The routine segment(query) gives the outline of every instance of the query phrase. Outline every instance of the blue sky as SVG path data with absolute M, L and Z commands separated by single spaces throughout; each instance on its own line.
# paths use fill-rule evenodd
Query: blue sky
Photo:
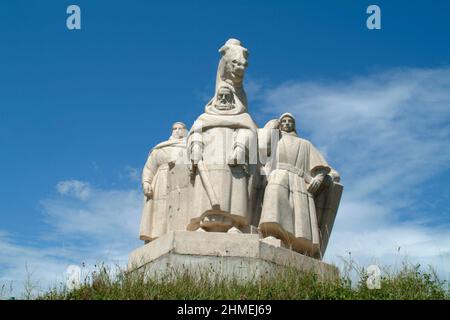
M 286 110 L 297 114 L 300 134 L 313 141 L 341 173 L 346 188 L 327 258 L 334 263 L 349 251 L 364 264 L 372 262 L 395 263 L 401 254 L 423 263 L 436 265 L 444 279 L 450 272 L 450 226 L 449 210 L 450 146 L 450 3 L 446 1 L 226 1 L 56 1 L 1 1 L 0 6 L 0 150 L 0 281 L 11 281 L 19 288 L 24 277 L 25 263 L 45 285 L 64 272 L 68 264 L 93 263 L 97 261 L 123 261 L 130 250 L 138 245 L 137 236 L 141 202 L 139 175 L 149 149 L 169 136 L 171 124 L 177 120 L 191 125 L 213 94 L 219 47 L 231 36 L 240 39 L 250 52 L 246 83 L 250 113 L 260 127 Z M 82 31 L 69 31 L 66 27 L 66 7 L 71 4 L 80 5 L 82 13 Z M 371 4 L 380 5 L 382 17 L 382 30 L 366 29 L 366 8 Z

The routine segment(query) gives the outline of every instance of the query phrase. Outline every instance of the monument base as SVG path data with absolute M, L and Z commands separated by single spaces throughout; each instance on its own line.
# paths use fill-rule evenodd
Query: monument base
M 339 276 L 338 269 L 334 266 L 306 256 L 282 247 L 277 246 L 277 242 L 268 243 L 261 240 L 259 234 L 250 234 L 180 231 L 175 231 L 167 234 L 135 250 L 129 255 L 128 272 L 144 272 L 146 277 L 165 279 L 172 274 L 186 271 L 195 276 L 207 276 L 214 280 L 219 279 L 229 279 L 233 278 L 243 281 L 250 281 L 262 278 L 273 277 L 288 270 L 296 270 L 307 273 L 313 273 L 323 280 L 336 280 Z

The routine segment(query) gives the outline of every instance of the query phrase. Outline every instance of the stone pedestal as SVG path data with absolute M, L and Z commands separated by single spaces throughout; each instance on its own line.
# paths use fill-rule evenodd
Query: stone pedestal
M 208 275 L 211 279 L 224 278 L 234 278 L 244 281 L 251 281 L 263 277 L 271 277 L 288 270 L 297 270 L 301 272 L 312 272 L 318 275 L 320 279 L 331 280 L 339 277 L 339 273 L 336 267 L 279 246 L 275 243 L 262 242 L 258 234 L 249 234 L 179 231 L 175 231 L 167 234 L 135 250 L 130 254 L 128 268 L 129 272 L 145 272 L 146 276 L 157 278 L 165 277 L 173 271 L 182 272 L 187 271 L 194 275 Z

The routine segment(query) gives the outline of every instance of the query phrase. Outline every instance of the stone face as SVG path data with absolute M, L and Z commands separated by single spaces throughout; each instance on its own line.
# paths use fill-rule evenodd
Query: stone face
M 261 240 L 258 234 L 247 234 L 204 232 L 175 231 L 169 233 L 133 251 L 130 256 L 128 270 L 135 272 L 144 272 L 150 277 L 161 277 L 170 270 L 181 271 L 188 271 L 199 276 L 206 272 L 212 279 L 223 278 L 236 278 L 242 280 L 250 280 L 262 277 L 269 277 L 274 276 L 291 268 L 304 272 L 312 272 L 316 274 L 322 279 L 337 279 L 338 271 L 335 267 L 284 248 L 271 245 Z

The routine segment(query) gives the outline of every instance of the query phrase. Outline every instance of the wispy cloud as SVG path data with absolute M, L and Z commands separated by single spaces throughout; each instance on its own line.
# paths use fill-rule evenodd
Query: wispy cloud
M 424 263 L 434 263 L 448 277 L 450 270 L 450 240 L 449 209 L 445 206 L 441 211 L 434 209 L 436 198 L 448 197 L 446 191 L 450 189 L 441 174 L 450 168 L 450 68 L 435 69 L 401 69 L 335 82 L 287 82 L 275 88 L 265 89 L 265 112 L 270 115 L 277 115 L 288 110 L 296 115 L 300 133 L 305 135 L 323 151 L 329 160 L 341 173 L 345 190 L 329 249 L 325 258 L 332 260 L 336 255 L 345 255 L 348 251 L 363 261 L 377 259 L 385 263 L 391 263 L 399 250 L 414 260 Z M 426 186 L 433 184 L 436 190 L 432 196 L 426 195 Z
M 140 181 L 141 177 L 141 169 L 127 165 L 122 172 L 119 173 L 119 178 L 128 180 L 131 182 L 135 183 Z
M 141 212 L 142 196 L 138 190 L 106 190 L 93 187 L 87 182 L 72 180 L 59 182 L 56 186 L 56 192 L 54 196 L 41 202 L 43 217 L 50 229 L 38 239 L 36 245 L 24 244 L 18 244 L 10 234 L 0 232 L 0 282 L 12 282 L 16 293 L 21 293 L 29 271 L 34 281 L 38 281 L 40 288 L 44 290 L 47 286 L 63 281 L 66 269 L 71 264 L 92 266 L 97 263 L 106 263 L 112 265 L 126 265 L 128 253 L 142 243 L 138 240 L 139 221 Z
M 106 190 L 89 187 L 89 197 L 79 197 L 75 194 L 75 199 L 71 198 L 72 193 L 63 193 L 63 196 L 59 196 L 41 201 L 45 221 L 53 228 L 53 235 L 57 237 L 62 236 L 69 239 L 74 238 L 86 238 L 107 243 L 124 243 L 128 239 L 132 239 L 136 238 L 137 226 L 139 221 L 142 198 L 140 193 L 137 189 L 131 190 L 120 190 L 118 189 Z M 71 183 L 72 182 L 59 182 L 58 186 L 62 184 Z M 86 182 L 81 184 L 88 185 Z
M 46 288 L 51 285 L 55 285 L 63 281 L 63 277 L 65 269 L 71 263 L 78 262 L 80 257 L 78 251 L 72 247 L 58 246 L 43 247 L 21 244 L 16 243 L 11 235 L 4 234 L 0 236 L 0 269 L 0 285 L 5 285 L 12 288 L 12 292 L 5 292 L 1 293 L 13 296 L 19 296 L 24 293 L 25 284 L 33 284 L 37 290 Z M 27 282 L 30 277 L 31 282 Z
M 63 195 L 67 195 L 81 200 L 85 200 L 89 197 L 91 192 L 89 184 L 81 181 L 75 180 L 70 180 L 66 181 L 62 181 L 57 184 L 56 188 L 59 194 Z

